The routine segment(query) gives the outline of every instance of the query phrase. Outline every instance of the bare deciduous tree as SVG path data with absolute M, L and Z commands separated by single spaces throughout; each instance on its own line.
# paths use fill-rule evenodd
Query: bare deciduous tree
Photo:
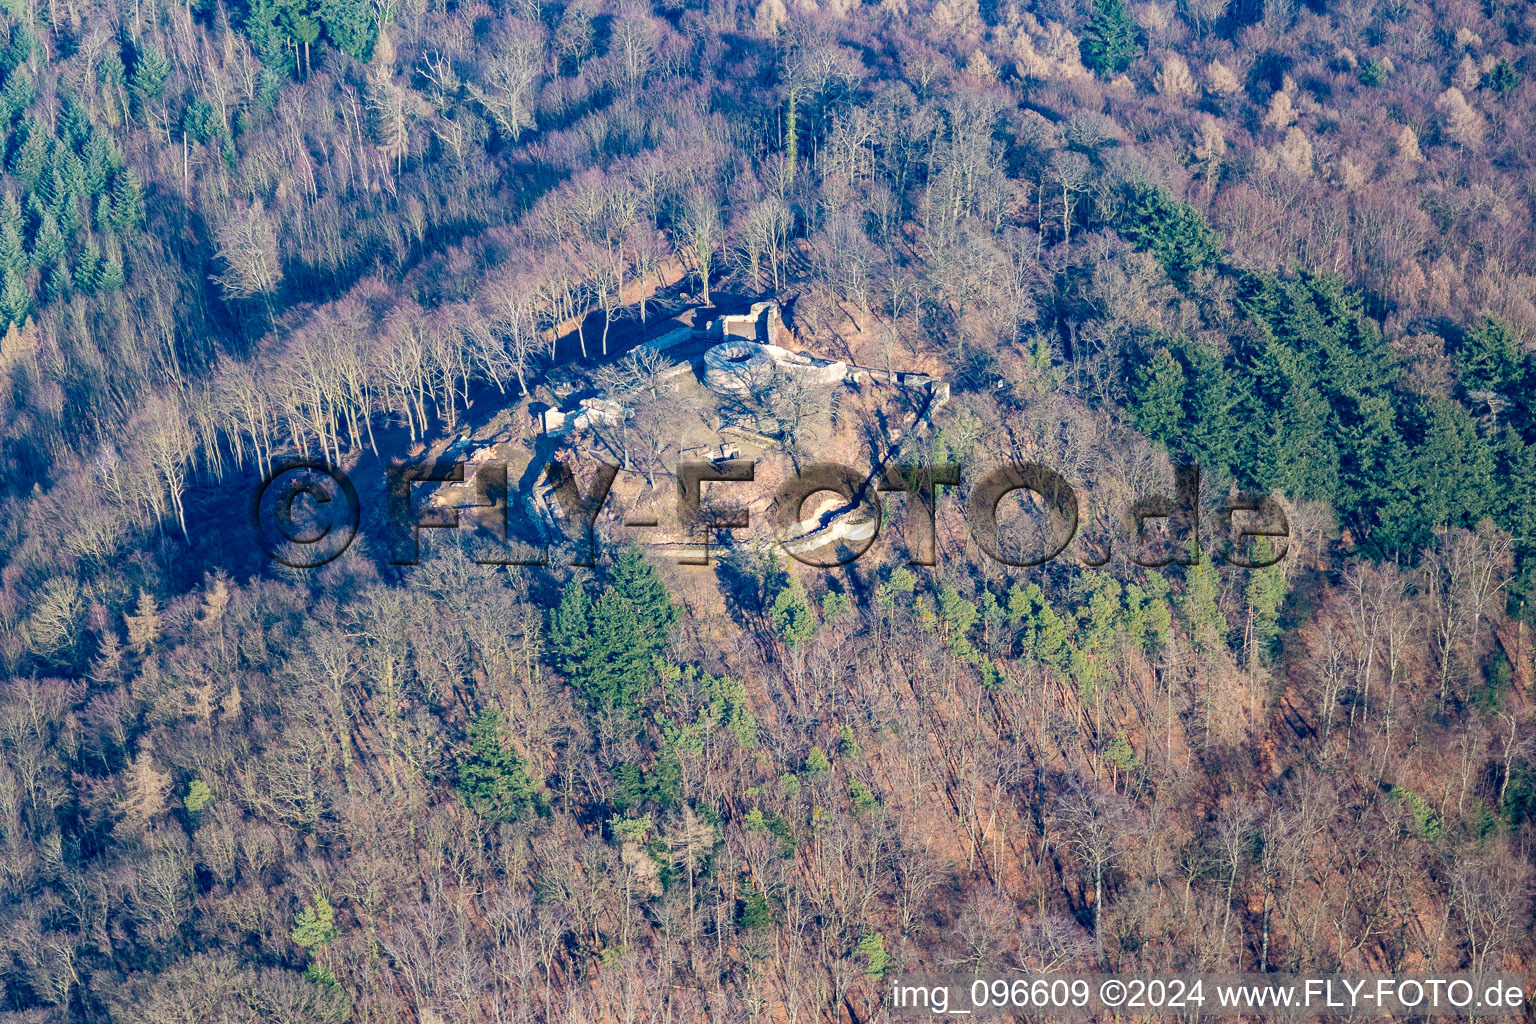
M 276 234 L 271 219 L 259 202 L 233 212 L 220 226 L 217 233 L 217 254 L 224 264 L 226 270 L 213 278 L 222 286 L 226 298 L 244 298 L 256 295 L 270 296 L 283 279 L 278 257 Z
M 1094 895 L 1093 916 L 1095 942 L 1102 948 L 1102 933 L 1105 883 L 1110 871 L 1117 862 L 1128 855 L 1131 839 L 1140 826 L 1134 809 L 1120 796 L 1097 787 L 1076 786 L 1058 798 L 1050 818 L 1052 841 L 1066 847 L 1092 881 Z
M 499 45 L 488 48 L 489 56 L 481 68 L 478 82 L 470 82 L 467 87 L 470 93 L 502 131 L 516 143 L 524 131 L 536 128 L 534 113 L 537 85 L 545 73 L 545 30 L 539 22 L 516 18 L 508 20 L 501 28 Z
M 675 235 L 675 244 L 693 264 L 699 276 L 703 302 L 706 306 L 711 304 L 710 295 L 711 285 L 710 278 L 715 260 L 722 243 L 722 232 L 719 203 L 703 189 L 697 189 L 688 196 L 678 219 Z

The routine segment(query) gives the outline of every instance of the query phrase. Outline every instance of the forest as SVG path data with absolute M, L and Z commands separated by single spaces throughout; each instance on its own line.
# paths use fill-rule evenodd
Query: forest
M 10 469 L 0 488 L 0 1021 L 23 1023 L 869 1022 L 896 1019 L 881 997 L 896 972 L 1530 972 L 1536 959 L 1536 665 L 1536 8 L 1513 0 L 103 0 L 0 0 L 0 448 Z M 798 346 L 853 365 L 919 370 L 953 389 L 925 434 L 870 416 L 847 429 L 931 465 L 1049 464 L 1083 493 L 1082 543 L 1046 566 L 1009 568 L 967 541 L 963 486 L 938 503 L 938 562 L 911 566 L 900 543 L 828 570 L 722 536 L 710 566 L 683 565 L 606 519 L 594 566 L 481 565 L 441 535 L 408 567 L 366 536 L 324 568 L 294 570 L 264 557 L 244 520 L 246 494 L 287 460 L 320 460 L 372 481 L 389 458 L 435 452 L 492 424 L 524 424 L 574 380 L 628 395 L 635 426 L 590 442 L 652 491 L 671 493 L 687 407 L 635 347 L 680 320 L 774 298 Z M 1195 462 L 1209 510 L 1237 491 L 1273 494 L 1291 523 L 1282 560 L 1252 571 L 1208 557 L 1150 568 L 1128 561 L 1117 515 Z M 764 443 L 794 465 L 823 456 L 800 397 L 769 396 Z

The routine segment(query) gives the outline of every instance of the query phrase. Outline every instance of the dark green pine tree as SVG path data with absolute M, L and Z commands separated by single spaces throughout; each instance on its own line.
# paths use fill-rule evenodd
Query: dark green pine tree
M 74 280 L 77 287 L 81 290 L 87 292 L 95 291 L 99 285 L 102 271 L 102 257 L 99 245 L 94 238 L 88 238 L 82 248 L 75 267 Z
M 1481 436 L 1465 406 L 1447 399 L 1431 399 L 1426 404 L 1422 445 L 1418 447 L 1409 491 L 1414 497 L 1413 517 L 1403 524 L 1383 524 L 1402 536 L 1390 538 L 1395 542 L 1388 550 L 1401 550 L 1410 545 L 1428 542 L 1430 529 L 1438 525 L 1474 527 L 1478 520 L 1493 510 L 1490 503 L 1494 496 L 1496 461 L 1493 450 Z
M 45 212 L 42 216 L 34 239 L 31 260 L 33 266 L 41 270 L 53 264 L 65 251 L 66 241 L 56 221 L 51 213 Z
M 1294 373 L 1280 410 L 1280 424 L 1274 448 L 1275 484 L 1284 494 L 1335 501 L 1339 499 L 1339 453 L 1328 437 L 1328 402 L 1305 373 Z
M 170 63 L 162 51 L 151 44 L 139 50 L 136 54 L 129 80 L 131 90 L 142 104 L 158 99 L 162 94 L 171 69 Z
M 798 649 L 804 646 L 815 634 L 818 624 L 810 605 L 808 596 L 799 578 L 790 573 L 784 586 L 775 596 L 769 607 L 769 614 L 775 626 L 775 630 L 789 648 Z
M 1199 649 L 1208 652 L 1217 650 L 1225 645 L 1229 626 L 1220 608 L 1220 580 L 1211 558 L 1185 568 L 1185 590 L 1178 604 L 1188 633 Z
M 538 793 L 522 762 L 509 747 L 501 714 L 493 708 L 481 710 L 469 726 L 467 744 L 455 770 L 457 786 L 470 808 L 490 821 L 510 822 L 537 810 L 539 805 Z
M 667 645 L 670 631 L 676 621 L 678 612 L 671 599 L 670 594 L 649 560 L 638 546 L 632 545 L 625 548 L 608 572 L 608 584 L 631 605 L 637 624 L 653 653 L 661 653 Z
M 84 173 L 83 186 L 85 191 L 93 200 L 107 192 L 112 176 L 115 172 L 120 161 L 112 146 L 110 139 L 102 133 L 95 133 L 86 145 L 84 153 Z
M 32 296 L 25 279 L 22 275 L 7 268 L 0 277 L 0 313 L 4 318 L 7 326 L 22 324 L 30 313 Z
M 182 120 L 182 130 L 193 141 L 200 144 L 206 144 L 215 136 L 221 127 L 215 110 L 210 102 L 202 98 L 197 98 L 190 103 L 184 112 Z
M 1142 52 L 1136 24 L 1123 0 L 1095 0 L 1092 16 L 1080 43 L 1081 56 L 1086 66 L 1104 78 L 1110 78 L 1123 72 Z
M 71 238 L 85 225 L 80 210 L 80 205 L 77 198 L 83 190 L 83 182 L 81 188 L 76 188 L 61 178 L 62 190 L 59 194 L 53 209 L 60 228 L 66 238 Z M 78 160 L 71 153 L 71 158 Z
M 7 193 L 0 203 L 0 270 L 9 270 L 22 275 L 28 267 L 30 261 L 25 245 L 25 220 L 20 207 L 13 194 Z
M 60 138 L 72 147 L 79 148 L 91 136 L 92 124 L 88 113 L 73 97 L 65 98 L 62 109 L 57 120 L 57 131 Z
M 69 189 L 61 172 L 62 160 L 56 160 L 51 168 L 44 171 L 39 177 L 33 193 L 40 205 L 58 219 L 60 210 L 68 200 Z
M 7 124 L 25 111 L 36 97 L 36 88 L 31 75 L 24 70 L 10 72 L 0 92 L 0 115 Z
M 125 269 L 120 248 L 115 244 L 110 244 L 106 247 L 97 288 L 105 292 L 116 292 L 123 287 L 125 280 Z
M 317 6 L 319 19 L 324 26 L 327 35 L 337 47 L 353 57 L 363 61 L 369 59 L 375 39 L 375 21 L 369 0 L 319 0 Z
M 65 150 L 56 162 L 56 171 L 59 181 L 56 187 L 61 190 L 55 197 L 55 203 L 64 202 L 64 193 L 67 193 L 71 204 L 86 190 L 87 171 L 85 162 L 79 154 Z
M 96 232 L 104 234 L 111 232 L 114 227 L 114 220 L 112 212 L 112 197 L 109 190 L 96 197 L 93 219 L 93 227 Z
M 1243 436 L 1236 463 L 1241 483 L 1256 485 L 1264 489 L 1278 488 L 1290 498 L 1336 500 L 1338 488 L 1338 453 L 1328 433 L 1330 410 L 1303 358 L 1283 342 L 1270 337 L 1248 369 L 1240 393 L 1236 419 L 1250 426 Z
M 1369 391 L 1360 395 L 1352 395 L 1336 404 L 1334 444 L 1339 453 L 1339 488 L 1349 498 L 1336 504 L 1341 512 L 1355 515 L 1363 522 L 1373 519 L 1381 507 L 1402 497 L 1406 483 L 1400 469 L 1410 457 L 1409 448 L 1398 426 L 1397 410 L 1391 397 L 1383 392 Z
M 121 88 L 127 81 L 126 69 L 118 48 L 114 46 L 108 48 L 98 65 L 98 81 L 110 89 Z
M 135 227 L 142 223 L 145 212 L 142 186 L 137 174 L 129 167 L 117 175 L 112 194 L 111 214 L 113 226 L 121 229 Z
M 1182 354 L 1189 367 L 1189 387 L 1186 419 L 1189 449 L 1202 465 L 1231 471 L 1238 458 L 1239 440 L 1244 428 L 1233 415 L 1239 397 L 1231 372 L 1226 366 L 1222 355 L 1211 347 L 1194 343 L 1184 347 Z
M 681 765 L 674 751 L 669 749 L 662 751 L 648 767 L 633 763 L 618 765 L 613 771 L 615 786 L 610 796 L 610 801 L 616 809 L 622 812 L 641 807 L 648 802 L 667 808 L 674 806 L 681 794 Z
M 1337 482 L 1331 499 L 1338 510 L 1355 524 L 1358 535 L 1368 534 L 1378 509 L 1393 498 L 1403 479 L 1390 468 L 1402 465 L 1404 442 L 1396 421 L 1399 400 L 1394 391 L 1397 371 L 1377 325 L 1364 314 L 1360 300 L 1337 275 L 1304 273 L 1294 280 L 1277 283 L 1273 290 L 1273 303 L 1263 320 L 1279 344 L 1295 354 L 1327 406 L 1326 443 L 1337 455 Z
M 66 297 L 73 288 L 73 280 L 69 270 L 66 256 L 62 253 L 53 260 L 43 272 L 41 294 L 44 303 L 52 302 Z
M 643 695 L 654 675 L 653 650 L 647 642 L 631 604 L 611 588 L 593 605 L 591 648 L 578 684 L 593 707 L 614 710 L 636 711 Z
M 302 63 L 306 75 L 311 65 L 313 45 L 318 41 L 322 28 L 321 21 L 303 14 L 296 17 L 288 17 L 283 20 L 291 27 L 290 31 L 295 42 L 296 58 L 302 51 Z
M 1461 384 L 1467 391 L 1484 390 L 1504 393 L 1517 382 L 1523 368 L 1523 353 L 1510 325 L 1505 321 L 1488 316 L 1480 323 L 1466 332 L 1456 354 L 1455 362 Z
M 552 613 L 550 635 L 556 666 L 567 677 L 575 678 L 583 669 L 590 651 L 591 637 L 591 603 L 584 586 L 578 580 L 572 580 L 564 589 L 560 603 Z
M 1513 539 L 1516 573 L 1508 593 L 1508 609 L 1511 615 L 1522 615 L 1529 621 L 1536 617 L 1536 446 L 1525 443 L 1512 427 L 1506 425 L 1501 432 L 1498 448 L 1498 478 L 1500 485 L 1489 497 L 1497 506 L 1494 513 L 1496 521 L 1510 532 Z
M 17 68 L 30 59 L 36 48 L 35 37 L 24 27 L 19 25 L 11 29 L 9 44 L 0 62 L 7 73 Z
M 1164 188 L 1143 183 L 1134 187 L 1129 201 L 1119 219 L 1118 229 L 1122 236 L 1135 243 L 1139 249 L 1151 252 L 1174 281 L 1182 285 L 1195 270 L 1215 264 L 1222 255 L 1219 239 L 1202 214 L 1188 204 L 1175 200 Z
M 631 603 L 611 587 L 594 604 L 580 583 L 574 581 L 566 587 L 560 603 L 552 615 L 551 640 L 557 666 L 594 708 L 632 711 L 638 709 L 640 698 L 653 676 L 653 658 L 659 649 L 644 633 Z
M 1184 406 L 1186 384 L 1183 367 L 1167 347 L 1159 347 L 1148 362 L 1137 368 L 1132 393 L 1132 416 L 1138 428 L 1149 437 L 1172 447 L 1183 444 Z
M 34 241 L 36 231 L 40 226 L 43 219 L 49 212 L 47 205 L 43 200 L 43 192 L 38 189 L 28 192 L 25 196 L 25 203 L 26 215 L 33 228 Z
M 1512 426 L 1521 438 L 1536 443 L 1536 357 L 1526 356 L 1522 360 L 1513 380 L 1507 386 L 1506 395 L 1510 402 L 1498 423 Z
M 1483 77 L 1481 84 L 1498 95 L 1501 100 L 1505 98 L 1522 84 L 1523 78 L 1507 58 L 1501 58 Z
M 1341 275 L 1304 273 L 1295 281 L 1285 283 L 1278 315 L 1271 320 L 1272 328 L 1299 352 L 1315 353 L 1322 358 L 1318 379 L 1332 394 L 1356 400 L 1371 394 L 1387 394 L 1395 384 L 1396 365 L 1376 323 L 1365 315 L 1359 294 L 1349 290 Z
M 25 132 L 25 141 L 12 151 L 11 170 L 20 180 L 24 189 L 29 192 L 35 188 L 48 165 L 49 136 L 46 130 L 35 122 L 27 120 L 19 131 Z
M 291 70 L 292 65 L 285 52 L 283 33 L 278 27 L 279 9 L 274 0 L 248 0 L 245 6 L 245 14 L 241 28 L 261 60 L 269 68 L 287 68 Z
M 773 920 L 771 908 L 766 898 L 750 877 L 744 879 L 740 890 L 741 894 L 738 904 L 738 923 L 743 930 L 759 929 L 771 926 Z

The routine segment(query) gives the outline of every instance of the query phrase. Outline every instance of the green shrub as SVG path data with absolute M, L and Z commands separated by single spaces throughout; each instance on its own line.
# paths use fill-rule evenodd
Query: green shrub
M 332 944 L 339 935 L 339 928 L 335 925 L 333 907 L 322 893 L 314 892 L 312 902 L 302 907 L 296 916 L 294 926 L 290 933 L 291 940 L 303 949 L 311 951 L 322 949 Z
M 859 953 L 865 957 L 866 961 L 865 976 L 876 979 L 883 978 L 889 966 L 890 957 L 885 949 L 882 935 L 877 932 L 866 934 L 860 939 L 857 948 Z
M 1422 796 L 1399 785 L 1394 784 L 1388 792 L 1391 797 L 1403 803 L 1408 809 L 1413 817 L 1415 834 L 1429 842 L 1437 842 L 1443 834 L 1443 823 L 1440 817 Z
M 738 901 L 738 923 L 742 929 L 747 930 L 771 926 L 772 922 L 772 912 L 766 896 L 760 892 L 750 877 L 743 881 L 741 897 Z
M 1482 78 L 1482 86 L 1494 92 L 1502 99 L 1515 89 L 1519 87 L 1523 80 L 1523 76 L 1518 72 L 1507 58 L 1501 58 Z
M 200 813 L 215 802 L 215 798 L 210 788 L 201 778 L 193 779 L 189 785 L 187 793 L 183 799 L 183 804 L 188 812 L 195 815 Z

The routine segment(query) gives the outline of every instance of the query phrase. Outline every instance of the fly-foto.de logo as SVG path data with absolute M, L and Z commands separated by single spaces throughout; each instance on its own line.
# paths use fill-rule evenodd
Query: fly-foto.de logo
M 650 546 L 668 549 L 680 565 L 707 565 L 718 538 L 767 524 L 774 544 L 803 564 L 821 567 L 845 565 L 867 553 L 879 541 L 887 496 L 904 499 L 903 531 L 909 564 L 931 566 L 937 563 L 937 513 L 945 488 L 962 488 L 964 527 L 980 552 L 1003 566 L 1034 567 L 1059 557 L 1079 534 L 1080 504 L 1077 492 L 1061 474 L 1048 466 L 1019 462 L 964 470 L 954 465 L 887 465 L 874 473 L 831 461 L 802 465 L 763 492 L 758 460 L 739 459 L 679 463 L 668 515 L 630 511 L 620 522 L 629 529 L 657 531 Z M 385 471 L 382 536 L 391 565 L 415 565 L 420 559 L 421 530 L 471 531 L 476 539 L 470 557 L 481 564 L 540 566 L 560 557 L 574 566 L 596 562 L 596 523 L 608 504 L 620 467 L 601 462 L 578 468 L 556 459 L 532 475 L 535 485 L 514 494 L 507 461 L 462 461 L 390 462 Z M 248 512 L 255 539 L 273 560 L 297 568 L 317 568 L 342 555 L 360 533 L 363 512 L 357 489 L 344 471 L 324 463 L 303 460 L 276 466 L 252 493 Z M 1122 511 L 1134 563 L 1146 567 L 1197 564 L 1203 555 L 1199 466 L 1176 465 L 1172 492 L 1138 496 Z M 1233 566 L 1252 569 L 1274 565 L 1288 552 L 1289 522 L 1278 498 L 1251 491 L 1225 497 L 1210 514 L 1215 556 Z M 1010 531 L 1001 507 L 1010 496 L 1022 498 L 1030 528 Z M 1112 541 L 1102 540 L 1096 565 L 1108 560 Z

